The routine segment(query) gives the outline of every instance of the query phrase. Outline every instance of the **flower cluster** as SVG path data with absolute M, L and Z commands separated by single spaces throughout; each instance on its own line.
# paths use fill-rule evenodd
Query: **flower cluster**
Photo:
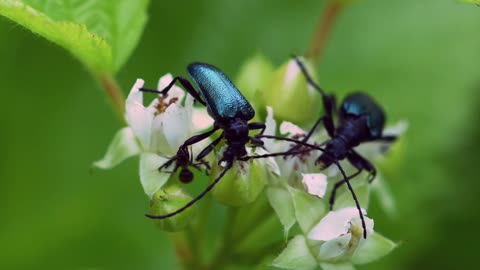
M 283 250 L 273 250 L 275 258 L 266 264 L 283 269 L 314 269 L 320 266 L 325 269 L 353 269 L 353 264 L 368 263 L 387 254 L 395 247 L 394 243 L 373 231 L 374 222 L 363 209 L 368 237 L 364 240 L 362 224 L 348 189 L 341 189 L 336 199 L 334 208 L 330 212 L 328 203 L 324 198 L 332 188 L 333 184 L 342 180 L 337 170 L 333 167 L 323 172 L 315 163 L 319 153 L 315 150 L 300 147 L 295 155 L 262 158 L 245 161 L 236 160 L 233 166 L 211 192 L 218 202 L 239 208 L 233 220 L 238 220 L 237 224 L 231 226 L 231 239 L 248 230 L 261 230 L 249 223 L 268 224 L 271 220 L 282 225 L 280 230 L 268 230 L 259 237 L 280 233 L 281 237 L 280 243 L 288 241 Z M 150 212 L 155 215 L 167 214 L 182 207 L 192 199 L 178 180 L 178 173 L 171 173 L 175 168 L 175 162 L 171 162 L 170 166 L 163 166 L 176 154 L 179 147 L 189 138 L 211 127 L 213 123 L 205 108 L 197 108 L 192 97 L 175 85 L 166 95 L 157 95 L 147 107 L 143 103 L 143 80 L 139 79 L 132 88 L 126 102 L 126 120 L 128 125 L 116 134 L 103 159 L 93 163 L 96 167 L 107 169 L 115 166 L 127 158 L 136 155 L 140 156 L 139 172 L 140 180 L 146 194 L 151 199 Z M 294 61 L 290 61 L 276 71 L 263 57 L 258 56 L 248 61 L 242 70 L 238 80 L 239 89 L 250 89 L 243 94 L 253 102 L 259 120 L 264 120 L 266 126 L 265 135 L 277 135 L 300 140 L 308 133 L 299 126 L 312 121 L 312 114 L 321 102 L 320 97 L 308 84 Z M 288 151 L 293 147 L 292 142 L 264 138 L 264 147 L 247 147 L 248 157 Z M 189 226 L 197 210 L 193 207 L 171 218 L 159 221 L 160 228 L 170 231 L 177 231 Z M 220 162 L 225 146 L 220 145 L 205 158 L 210 166 L 194 166 L 200 171 L 207 171 L 212 182 L 226 165 Z M 265 252 L 265 257 L 272 256 L 272 250 L 251 243 L 262 241 L 252 236 L 252 241 L 247 237 L 238 244 L 238 254 Z M 370 187 L 364 174 L 354 181 L 355 191 L 362 207 L 368 207 Z M 364 145 L 362 151 L 368 158 L 377 159 L 382 158 L 385 144 Z M 316 144 L 326 141 L 328 137 L 325 131 L 321 130 L 309 138 L 308 143 Z M 189 150 L 194 158 L 210 141 L 208 139 L 192 146 Z M 382 179 L 377 179 L 379 193 L 388 201 L 390 197 Z M 168 73 L 159 80 L 158 89 L 163 89 L 174 79 Z M 406 127 L 402 124 L 390 131 L 397 134 L 402 132 Z M 387 208 L 393 209 L 391 201 Z M 278 128 L 276 117 L 280 119 Z

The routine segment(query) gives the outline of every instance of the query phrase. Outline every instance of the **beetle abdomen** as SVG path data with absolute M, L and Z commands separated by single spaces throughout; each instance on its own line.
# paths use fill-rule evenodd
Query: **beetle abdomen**
M 347 96 L 344 100 L 341 105 L 340 113 L 340 117 L 344 119 L 348 115 L 363 116 L 367 117 L 367 123 L 369 130 L 370 134 L 373 138 L 377 138 L 381 137 L 385 122 L 385 115 L 383 109 L 369 96 L 363 93 L 358 92 Z
M 211 65 L 203 63 L 192 63 L 186 68 L 189 74 L 200 90 L 201 94 L 205 99 L 210 115 L 216 120 L 224 120 L 236 118 L 240 118 L 247 121 L 253 118 L 255 114 L 254 109 L 231 81 L 221 70 Z

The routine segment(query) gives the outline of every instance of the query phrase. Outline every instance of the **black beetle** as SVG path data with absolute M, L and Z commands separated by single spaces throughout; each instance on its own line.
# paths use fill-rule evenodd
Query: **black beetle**
M 335 195 L 338 188 L 344 184 L 346 184 L 352 195 L 359 213 L 362 223 L 364 239 L 367 236 L 366 227 L 361 207 L 349 180 L 360 174 L 364 170 L 370 173 L 369 182 L 373 181 L 376 175 L 376 170 L 372 163 L 360 155 L 360 154 L 353 149 L 360 144 L 366 142 L 380 141 L 391 142 L 395 141 L 397 136 L 383 136 L 383 131 L 385 123 L 385 114 L 381 106 L 376 103 L 371 97 L 364 93 L 358 92 L 348 95 L 343 101 L 340 106 L 340 110 L 337 112 L 336 104 L 334 95 L 327 95 L 325 91 L 315 83 L 303 64 L 297 56 L 295 60 L 310 85 L 321 93 L 325 111 L 325 115 L 319 118 L 303 140 L 305 143 L 313 133 L 319 124 L 322 122 L 328 134 L 331 138 L 325 145 L 324 151 L 316 161 L 324 169 L 333 164 L 337 166 L 344 179 L 335 184 L 330 197 L 330 207 L 332 210 L 335 199 Z M 348 177 L 339 162 L 339 161 L 346 158 L 358 171 Z M 338 112 L 339 122 L 337 127 L 334 126 L 333 114 Z
M 343 101 L 340 106 L 340 110 L 337 112 L 335 97 L 334 95 L 327 95 L 325 91 L 319 86 L 314 81 L 299 58 L 294 56 L 296 62 L 309 84 L 322 94 L 323 105 L 326 113 L 318 119 L 304 138 L 300 141 L 293 139 L 279 138 L 275 136 L 262 135 L 258 138 L 264 138 L 281 139 L 293 142 L 297 144 L 290 151 L 294 154 L 293 150 L 302 145 L 314 149 L 322 151 L 317 161 L 323 170 L 333 164 L 337 166 L 344 179 L 335 184 L 330 197 L 330 206 L 331 210 L 335 201 L 336 190 L 344 184 L 346 184 L 351 193 L 357 207 L 362 224 L 364 238 L 366 238 L 367 232 L 364 217 L 356 195 L 349 181 L 351 179 L 358 175 L 364 170 L 370 173 L 369 182 L 373 181 L 376 175 L 376 170 L 372 163 L 360 155 L 354 148 L 360 144 L 366 142 L 380 141 L 393 142 L 397 136 L 383 136 L 383 130 L 385 122 L 385 114 L 382 108 L 371 97 L 364 93 L 358 92 L 348 95 Z M 321 122 L 331 139 L 321 144 L 324 148 L 316 145 L 308 144 L 307 142 L 314 132 Z M 346 159 L 358 170 L 353 175 L 347 176 L 339 161 Z M 338 114 L 339 124 L 335 127 L 333 118 L 334 113 Z M 262 157 L 269 156 L 264 154 Z

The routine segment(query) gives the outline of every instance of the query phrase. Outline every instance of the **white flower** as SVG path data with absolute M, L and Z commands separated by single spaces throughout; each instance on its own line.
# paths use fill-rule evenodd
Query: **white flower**
M 180 145 L 197 131 L 208 128 L 213 122 L 205 110 L 193 109 L 193 97 L 185 94 L 183 90 L 175 85 L 171 88 L 166 96 L 159 95 L 147 106 L 143 106 L 143 92 L 138 90 L 143 87 L 144 81 L 138 78 L 126 99 L 126 119 L 128 126 L 119 131 L 116 135 L 103 159 L 94 163 L 96 167 L 107 169 L 112 168 L 127 158 L 134 155 L 140 155 L 140 180 L 146 194 L 151 197 L 156 192 L 165 184 L 171 175 L 167 173 L 159 173 L 158 168 L 175 155 Z M 158 89 L 163 89 L 174 79 L 168 74 L 159 79 Z M 202 121 L 192 121 L 197 118 Z
M 327 177 L 325 174 L 319 173 L 303 174 L 302 172 L 302 178 L 303 176 L 302 182 L 305 188 L 308 193 L 319 197 L 321 198 L 325 195 L 327 186 Z
M 339 257 L 343 255 L 352 255 L 355 250 L 359 247 L 360 243 L 364 242 L 362 224 L 359 216 L 358 209 L 354 207 L 350 207 L 330 212 L 315 225 L 308 235 L 308 238 L 313 240 L 324 241 L 324 242 L 320 248 L 319 255 L 323 260 L 327 260 Z M 367 237 L 373 233 L 374 221 L 366 216 L 366 211 L 362 208 L 362 212 L 364 215 Z
M 284 157 L 283 155 L 275 159 L 280 169 L 281 178 L 293 185 L 299 185 L 301 178 L 301 173 L 312 173 L 319 172 L 319 167 L 315 165 L 315 161 L 318 156 L 319 152 L 314 150 L 298 154 Z M 283 140 L 263 139 L 267 150 L 272 153 L 283 152 L 290 150 L 296 144 Z M 280 133 L 285 136 L 301 139 L 308 133 L 291 122 L 283 121 L 280 126 Z M 267 106 L 266 129 L 264 133 L 266 135 L 276 135 L 277 124 L 273 116 L 273 109 Z M 317 133 L 309 139 L 308 142 L 313 143 L 321 140 L 321 136 Z M 298 148 L 299 151 L 308 149 L 302 148 Z

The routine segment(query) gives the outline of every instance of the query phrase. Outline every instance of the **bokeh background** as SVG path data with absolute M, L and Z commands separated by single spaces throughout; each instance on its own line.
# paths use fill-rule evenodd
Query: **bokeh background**
M 321 85 L 341 97 L 353 89 L 364 89 L 382 103 L 391 121 L 407 118 L 411 125 L 405 137 L 405 154 L 402 168 L 386 175 L 397 204 L 397 214 L 389 217 L 372 201 L 369 214 L 375 218 L 376 230 L 402 244 L 388 257 L 359 269 L 469 269 L 478 264 L 480 185 L 478 168 L 480 145 L 480 7 L 458 3 L 453 0 L 405 0 L 399 1 L 365 0 L 348 7 L 338 18 L 318 71 Z M 141 217 L 149 205 L 137 178 L 137 159 L 131 159 L 110 171 L 90 171 L 91 162 L 101 157 L 112 137 L 121 125 L 109 107 L 99 86 L 82 66 L 65 51 L 4 18 L 0 18 L 0 269 L 176 269 L 175 254 L 166 234 L 157 230 L 150 220 Z M 191 61 L 203 61 L 218 65 L 232 78 L 247 58 L 260 51 L 277 65 L 286 61 L 292 52 L 303 52 L 307 48 L 326 1 L 243 1 L 223 0 L 179 1 L 150 1 L 148 24 L 139 45 L 118 76 L 125 93 L 139 76 L 152 87 L 163 73 L 185 74 L 184 67 Z

